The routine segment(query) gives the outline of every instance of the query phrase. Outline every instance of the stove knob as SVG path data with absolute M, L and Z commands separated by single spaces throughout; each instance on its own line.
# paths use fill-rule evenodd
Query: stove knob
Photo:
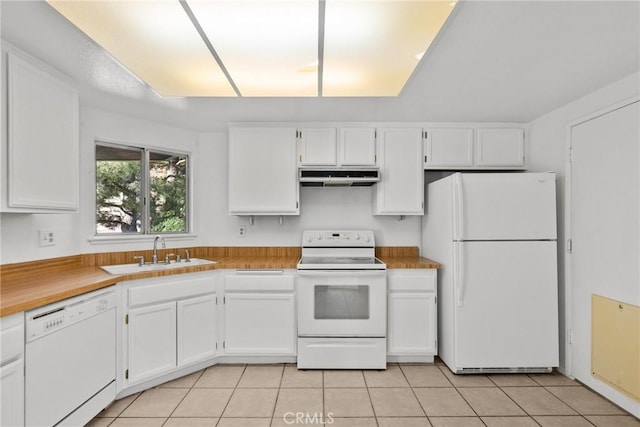
M 360 235 L 359 234 L 355 234 L 355 240 L 360 240 Z
M 318 240 L 322 240 L 322 238 L 323 238 L 321 233 L 319 233 L 317 237 Z
M 368 242 L 370 241 L 370 237 L 369 236 L 365 236 L 365 241 Z
M 310 235 L 308 235 L 306 239 L 307 242 L 310 243 L 313 241 L 313 237 Z

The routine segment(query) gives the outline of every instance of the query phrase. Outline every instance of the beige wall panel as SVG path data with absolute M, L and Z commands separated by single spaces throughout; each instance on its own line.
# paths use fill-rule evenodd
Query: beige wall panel
M 640 402 L 640 307 L 620 302 L 593 294 L 592 299 L 592 374 L 597 378 L 607 383 Z

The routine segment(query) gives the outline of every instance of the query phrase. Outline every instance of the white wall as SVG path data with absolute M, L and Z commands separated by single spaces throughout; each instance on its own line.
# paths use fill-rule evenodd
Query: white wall
M 88 241 L 94 236 L 95 204 L 95 153 L 94 149 L 95 139 L 112 142 L 119 142 L 134 145 L 162 148 L 175 148 L 192 153 L 194 157 L 198 158 L 198 133 L 164 125 L 160 123 L 137 119 L 89 107 L 81 107 L 80 114 L 80 208 L 78 213 L 70 214 L 1 214 L 1 260 L 2 264 L 93 252 L 100 252 L 149 248 L 151 237 L 142 242 L 138 241 L 127 243 L 109 242 L 98 244 Z M 56 246 L 40 247 L 38 243 L 38 232 L 42 229 L 50 229 L 56 233 Z M 179 246 L 200 245 L 199 239 L 192 239 L 187 242 L 174 243 Z
M 635 96 L 640 92 L 640 73 L 635 73 L 615 83 L 587 95 L 542 116 L 530 123 L 528 131 L 529 137 L 528 154 L 529 168 L 536 171 L 553 170 L 558 174 L 558 242 L 560 319 L 561 337 L 560 341 L 561 357 L 561 367 L 567 374 L 571 374 L 569 357 L 567 351 L 567 332 L 570 322 L 566 317 L 570 312 L 570 303 L 567 299 L 567 291 L 565 282 L 566 262 L 565 203 L 565 180 L 567 136 L 567 128 L 568 124 L 587 115 Z M 574 357 L 591 358 L 588 351 L 583 354 L 574 354 Z
M 76 214 L 62 214 L 42 215 L 2 214 L 0 229 L 2 236 L 2 264 L 84 253 L 144 249 L 149 249 L 153 236 L 126 242 L 102 241 L 94 240 L 95 185 L 94 168 L 95 158 L 94 145 L 96 139 L 149 147 L 170 148 L 191 152 L 193 183 L 194 238 L 167 238 L 168 246 L 300 246 L 301 230 L 317 228 L 367 228 L 376 231 L 377 244 L 392 246 L 418 246 L 420 241 L 420 222 L 418 217 L 406 217 L 400 222 L 398 217 L 375 216 L 371 214 L 371 195 L 376 187 L 358 188 L 301 188 L 301 216 L 285 216 L 281 226 L 278 217 L 256 217 L 254 225 L 249 225 L 248 217 L 229 216 L 227 212 L 227 132 L 220 132 L 203 134 L 86 106 L 81 108 L 80 148 L 80 211 Z M 57 244 L 51 247 L 38 247 L 38 232 L 41 228 L 54 230 L 57 236 Z M 246 225 L 246 237 L 240 238 L 238 231 L 240 225 Z
M 420 220 L 416 217 L 407 217 L 402 221 L 398 221 L 398 217 L 380 217 L 371 215 L 371 195 L 376 187 L 354 188 L 301 188 L 301 201 L 300 216 L 284 216 L 282 226 L 279 221 L 279 217 L 255 217 L 254 225 L 250 225 L 248 217 L 229 216 L 227 212 L 227 163 L 228 153 L 226 132 L 200 134 L 199 140 L 199 154 L 196 159 L 195 192 L 199 199 L 197 203 L 198 225 L 197 231 L 200 239 L 208 245 L 225 246 L 300 246 L 301 230 L 319 228 L 368 228 L 376 231 L 377 244 L 391 246 L 419 246 Z M 243 224 L 246 228 L 246 237 L 239 237 L 239 228 Z
M 228 216 L 227 211 L 227 132 L 200 133 L 85 106 L 81 109 L 81 206 L 79 214 L 34 215 L 2 214 L 0 225 L 1 238 L 1 263 L 19 262 L 81 253 L 140 249 L 149 247 L 150 242 L 92 244 L 88 240 L 93 236 L 94 194 L 94 138 L 159 147 L 180 148 L 191 152 L 194 171 L 194 214 L 196 239 L 169 242 L 169 246 L 226 245 L 259 246 L 264 245 L 298 245 L 301 231 L 305 229 L 335 227 L 371 228 L 376 231 L 377 243 L 381 245 L 397 245 L 420 246 L 420 220 L 410 216 L 399 222 L 397 217 L 379 217 L 371 215 L 371 188 L 301 188 L 301 215 L 297 217 L 285 217 L 283 226 L 275 217 L 258 217 L 251 227 L 246 217 Z M 564 305 L 564 157 L 566 124 L 572 120 L 631 96 L 638 87 L 639 75 L 635 74 L 543 116 L 530 123 L 528 131 L 528 162 L 531 171 L 553 170 L 558 173 L 560 299 Z M 38 233 L 39 229 L 52 229 L 58 234 L 56 247 L 38 247 Z M 247 235 L 242 239 L 238 234 L 239 225 L 246 225 Z M 564 342 L 561 356 L 564 359 Z

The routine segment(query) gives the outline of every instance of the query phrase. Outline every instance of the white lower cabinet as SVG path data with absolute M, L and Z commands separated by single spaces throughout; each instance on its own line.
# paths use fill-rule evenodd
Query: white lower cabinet
M 224 339 L 223 343 L 225 355 L 260 356 L 296 356 L 296 333 L 295 274 L 277 270 L 266 270 L 264 271 L 239 271 L 225 275 L 224 316 Z
M 216 355 L 217 347 L 217 297 L 212 294 L 184 300 L 177 303 L 177 327 L 178 349 L 178 365 L 184 365 L 203 360 Z
M 126 303 L 126 316 L 123 340 L 124 344 L 123 354 L 125 388 L 137 384 L 147 381 L 216 356 L 218 332 L 216 280 L 217 272 L 204 272 L 129 281 L 124 283 Z
M 0 348 L 1 357 L 0 362 L 0 426 L 23 426 L 25 409 L 24 400 L 24 387 L 25 381 L 24 372 L 24 348 L 25 344 L 24 321 L 24 313 L 17 313 L 0 319 L 0 339 L 2 344 Z
M 437 283 L 436 279 L 437 271 L 433 269 L 412 269 L 402 270 L 389 270 L 388 275 L 388 356 L 425 356 L 432 357 L 437 354 Z
M 24 425 L 24 359 L 21 358 L 0 367 L 0 391 L 1 395 L 0 420 L 0 425 L 5 426 L 20 426 Z
M 130 310 L 128 321 L 128 351 L 129 359 L 128 378 L 130 383 L 136 383 L 173 370 L 176 366 L 176 302 L 169 302 Z

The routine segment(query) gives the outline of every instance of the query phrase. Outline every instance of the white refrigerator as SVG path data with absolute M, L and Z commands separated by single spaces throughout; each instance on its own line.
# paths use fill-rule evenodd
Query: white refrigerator
M 427 185 L 425 214 L 423 218 L 422 255 L 440 262 L 443 266 L 438 275 L 438 355 L 454 373 L 507 372 L 546 372 L 559 364 L 555 173 L 456 173 Z

